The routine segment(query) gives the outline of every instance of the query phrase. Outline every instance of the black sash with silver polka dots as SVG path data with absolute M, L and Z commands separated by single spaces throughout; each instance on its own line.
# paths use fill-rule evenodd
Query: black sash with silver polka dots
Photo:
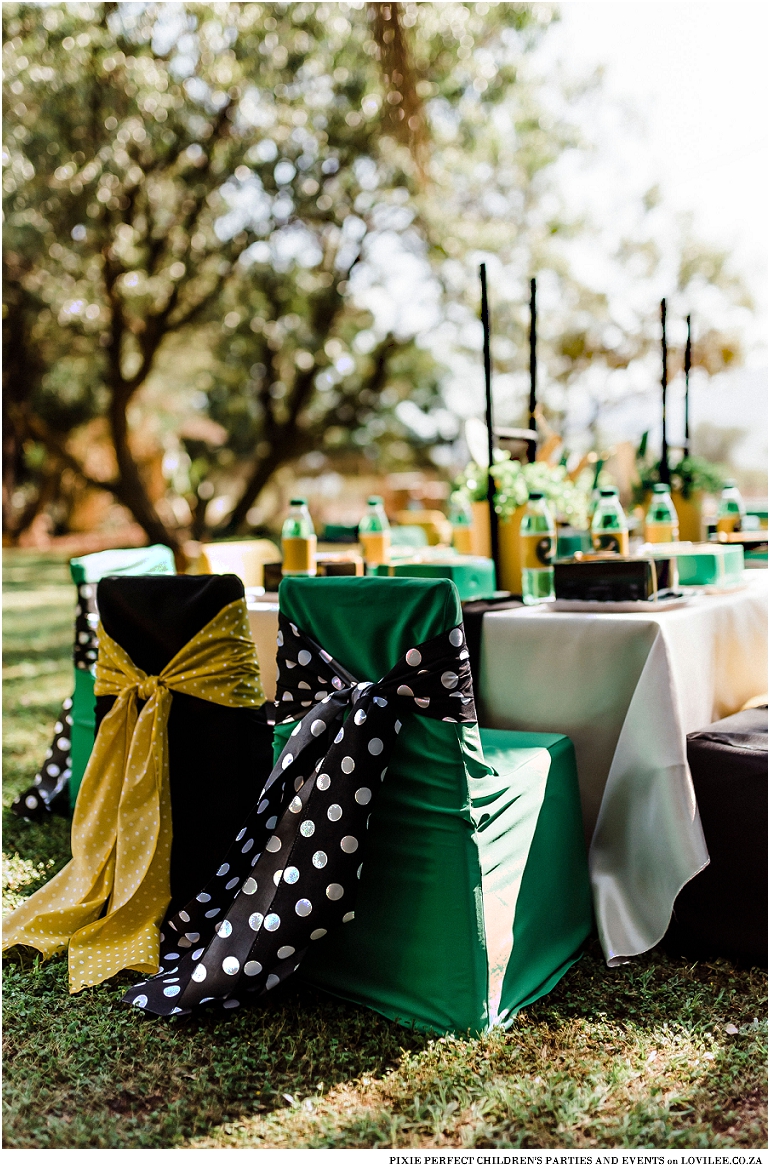
M 246 823 L 207 888 L 165 921 L 161 930 L 161 968 L 156 976 L 133 987 L 122 1000 L 157 1015 L 184 1014 L 203 1003 L 217 1002 L 234 1009 L 243 997 L 265 993 L 293 974 L 309 947 L 338 923 L 352 921 L 372 800 L 382 780 L 402 724 L 414 713 L 453 723 L 476 722 L 469 662 L 462 625 L 409 650 L 380 682 L 356 682 L 347 670 L 281 614 L 278 638 L 278 687 L 272 723 L 299 720 Z
M 69 794 L 72 760 L 71 754 L 72 698 L 67 698 L 55 724 L 53 738 L 40 771 L 35 777 L 33 785 L 23 792 L 12 805 L 13 812 L 31 820 L 40 821 L 53 812 L 68 815 L 70 806 Z M 99 620 L 96 598 L 96 584 L 77 584 L 78 601 L 75 608 L 75 626 L 73 656 L 75 667 L 93 673 L 98 653 L 97 629 Z
M 72 697 L 64 701 L 54 727 L 53 738 L 40 771 L 35 776 L 33 785 L 23 792 L 11 805 L 14 813 L 31 821 L 41 821 L 52 813 L 69 815 L 69 782 L 71 775 Z
M 75 666 L 83 670 L 93 672 L 98 653 L 98 643 L 97 630 L 99 622 L 99 616 L 97 604 L 97 584 L 77 584 L 78 602 L 75 609 L 75 635 L 73 655 Z

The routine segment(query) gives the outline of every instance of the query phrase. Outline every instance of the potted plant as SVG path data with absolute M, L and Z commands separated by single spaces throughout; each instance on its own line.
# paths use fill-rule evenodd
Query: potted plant
M 721 490 L 725 474 L 721 467 L 696 456 L 683 456 L 677 464 L 670 468 L 670 481 L 673 501 L 679 520 L 679 538 L 683 541 L 697 542 L 702 540 L 702 504 L 704 493 L 715 493 Z M 647 436 L 646 432 L 642 438 L 637 455 L 637 470 L 638 480 L 633 489 L 633 503 L 640 506 L 646 512 L 654 485 L 660 478 L 659 462 L 646 460 Z
M 589 522 L 588 513 L 593 474 L 587 467 L 574 482 L 563 465 L 553 465 L 543 461 L 524 464 L 498 451 L 498 459 L 491 469 L 496 488 L 494 503 L 499 520 L 500 588 L 521 594 L 521 568 L 519 552 L 519 527 L 531 489 L 543 492 L 559 524 L 569 524 L 578 529 L 586 529 Z M 456 490 L 465 492 L 471 503 L 473 518 L 473 552 L 487 556 L 491 554 L 487 497 L 487 470 L 471 462 L 456 481 Z

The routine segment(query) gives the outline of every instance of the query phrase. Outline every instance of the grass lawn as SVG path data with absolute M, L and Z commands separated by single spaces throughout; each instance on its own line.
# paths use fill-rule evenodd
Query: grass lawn
M 564 1147 L 757 1148 L 766 1146 L 766 974 L 721 962 L 693 964 L 654 952 L 629 966 L 608 970 L 595 941 L 554 992 L 520 1014 L 511 1030 L 479 1037 L 432 1039 L 297 984 L 235 1014 L 205 1012 L 179 1023 L 146 1019 L 120 1004 L 129 974 L 70 998 L 64 957 L 43 964 L 31 954 L 14 951 L 4 965 L 5 1145 L 12 1148 L 309 1147 Z M 11 799 L 32 780 L 47 746 L 58 708 L 70 685 L 73 592 L 64 559 L 6 551 L 4 561 L 4 905 L 13 906 L 62 866 L 69 854 L 68 821 L 57 817 L 37 827 L 6 813 Z

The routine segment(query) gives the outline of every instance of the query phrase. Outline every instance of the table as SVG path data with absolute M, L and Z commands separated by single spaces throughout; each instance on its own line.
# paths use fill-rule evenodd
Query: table
M 276 643 L 278 628 L 278 595 L 273 593 L 260 596 L 255 599 L 246 599 L 251 632 L 256 645 L 262 685 L 267 700 L 275 700 L 276 672 Z
M 735 593 L 699 596 L 680 609 L 666 612 L 610 614 L 553 612 L 545 605 L 485 615 L 482 633 L 480 701 L 480 724 L 494 728 L 560 732 L 570 737 L 575 746 L 598 930 L 609 965 L 618 964 L 654 946 L 666 931 L 678 891 L 709 862 L 686 756 L 686 735 L 737 710 L 751 697 L 767 691 L 767 570 L 747 571 L 745 588 Z

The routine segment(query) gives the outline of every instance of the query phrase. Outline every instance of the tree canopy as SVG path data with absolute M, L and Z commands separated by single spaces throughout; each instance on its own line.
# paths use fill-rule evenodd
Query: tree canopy
M 399 267 L 430 285 L 443 317 L 448 350 L 475 346 L 475 259 L 490 254 L 519 281 L 548 266 L 585 319 L 588 303 L 606 319 L 601 298 L 574 281 L 559 246 L 580 231 L 549 181 L 555 162 L 582 144 L 567 116 L 553 112 L 524 64 L 556 13 L 543 4 L 373 4 L 356 3 L 7 4 L 3 7 L 6 129 L 4 163 L 4 495 L 6 532 L 16 536 L 56 490 L 63 471 L 115 495 L 154 540 L 180 547 L 180 524 L 154 499 L 137 450 L 134 420 L 159 369 L 171 387 L 170 355 L 198 347 L 206 356 L 187 400 L 189 413 L 217 425 L 207 431 L 188 420 L 176 429 L 187 455 L 184 491 L 196 534 L 206 531 L 206 504 L 220 479 L 232 488 L 220 530 L 243 531 L 251 506 L 277 469 L 305 454 L 358 452 L 379 469 L 429 460 L 429 441 L 410 425 L 404 403 L 425 416 L 442 401 L 442 346 L 428 346 L 423 322 L 400 319 L 387 326 L 376 312 L 376 290 Z M 595 360 L 626 365 L 650 339 L 597 344 L 589 329 L 562 316 L 550 344 L 564 381 Z M 107 469 L 78 438 L 97 420 L 104 421 L 110 456 Z M 499 324 L 512 340 L 524 327 L 516 311 L 504 311 Z M 497 354 L 500 370 L 512 367 L 515 347 Z

